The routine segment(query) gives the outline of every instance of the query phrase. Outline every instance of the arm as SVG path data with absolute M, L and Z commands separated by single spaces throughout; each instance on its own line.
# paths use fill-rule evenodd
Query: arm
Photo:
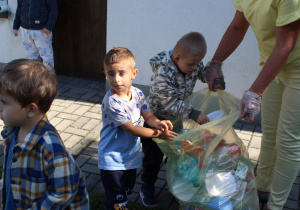
M 192 106 L 185 104 L 183 100 L 181 100 L 178 96 L 180 93 L 178 87 L 176 87 L 177 83 L 175 80 L 174 75 L 169 73 L 165 71 L 166 66 L 160 66 L 156 71 L 155 69 L 156 74 L 152 76 L 151 81 L 151 87 L 150 92 L 152 104 L 157 104 L 159 105 L 150 107 L 156 112 L 156 110 L 162 112 L 170 114 L 170 115 L 182 118 L 188 118 L 192 110 Z
M 271 82 L 279 73 L 286 63 L 290 54 L 294 47 L 297 41 L 299 33 L 300 25 L 300 20 L 298 20 L 282 27 L 277 27 L 276 32 L 276 43 L 275 47 L 273 51 L 267 60 L 265 64 L 260 73 L 250 88 L 249 91 L 253 92 L 259 95 L 261 95 L 263 92 Z
M 21 23 L 20 18 L 20 7 L 22 4 L 21 0 L 18 0 L 18 4 L 17 7 L 14 21 L 13 26 L 13 32 L 16 37 L 18 34 L 18 30 L 20 26 Z
M 232 21 L 228 27 L 222 38 L 214 55 L 212 59 L 212 65 L 207 67 L 206 72 L 207 70 L 206 77 L 206 81 L 208 84 L 210 90 L 214 90 L 212 83 L 217 79 L 219 79 L 223 80 L 223 74 L 221 68 L 221 63 L 229 57 L 241 43 L 249 27 L 249 24 L 245 18 L 243 13 L 239 11 L 236 11 L 235 15 Z M 222 89 L 222 85 L 216 85 L 215 89 Z
M 254 120 L 255 115 L 259 113 L 260 109 L 260 103 L 253 94 L 261 95 L 263 92 L 271 82 L 279 73 L 284 66 L 288 59 L 288 58 L 296 43 L 298 38 L 300 26 L 300 19 L 294 22 L 287 25 L 276 28 L 276 42 L 275 47 L 273 51 L 267 60 L 264 66 L 256 79 L 249 89 L 250 93 L 246 91 L 243 95 L 241 102 L 241 118 L 249 122 Z
M 79 169 L 77 165 L 72 162 L 72 158 L 67 156 L 66 151 L 65 153 L 57 152 L 58 154 L 52 154 L 50 159 L 46 158 L 44 163 L 45 167 L 45 172 L 47 175 L 47 188 L 42 198 L 33 204 L 33 209 L 63 209 L 69 206 L 74 199 L 77 194 L 80 187 L 79 185 L 80 183 Z M 60 149 L 63 150 L 63 148 Z
M 149 126 L 152 126 L 156 128 L 147 128 L 140 126 L 134 126 L 132 122 L 133 121 L 128 121 L 128 122 L 120 126 L 123 129 L 128 133 L 132 135 L 137 136 L 148 138 L 151 138 L 162 137 L 166 139 L 170 139 L 178 135 L 177 134 L 177 133 L 171 131 L 168 129 L 173 129 L 173 125 L 168 121 L 161 121 L 153 115 L 151 111 L 150 111 L 146 113 L 142 113 L 144 119 Z
M 57 21 L 58 13 L 57 0 L 47 0 L 47 4 L 49 11 L 48 21 L 44 29 L 45 29 L 51 32 L 53 29 L 55 25 L 56 19 Z M 46 30 L 42 31 L 45 33 L 44 31 Z

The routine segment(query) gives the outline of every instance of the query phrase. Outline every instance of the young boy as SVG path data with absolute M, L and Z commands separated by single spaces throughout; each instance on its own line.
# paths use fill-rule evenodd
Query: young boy
M 43 60 L 43 64 L 54 74 L 54 61 L 52 43 L 52 31 L 55 25 L 58 15 L 57 0 L 18 0 L 18 5 L 17 6 L 16 13 L 13 25 L 13 33 L 16 37 L 18 34 L 19 27 L 22 35 L 23 45 L 24 46 L 27 58 L 33 60 Z
M 133 55 L 128 49 L 119 47 L 110 50 L 106 55 L 104 59 L 104 71 L 111 89 L 106 94 L 103 100 L 102 107 L 102 115 L 103 127 L 100 134 L 100 139 L 98 151 L 98 156 L 99 160 L 98 164 L 101 174 L 102 181 L 106 195 L 106 210 L 117 209 L 126 209 L 126 205 L 128 201 L 128 196 L 131 194 L 135 184 L 136 176 L 136 169 L 142 165 L 142 154 L 140 141 L 140 137 L 146 137 L 151 138 L 158 137 L 166 139 L 170 139 L 178 135 L 170 130 L 174 127 L 170 121 L 161 121 L 156 118 L 150 110 L 145 97 L 141 90 L 132 86 L 132 81 L 136 76 L 138 71 L 135 67 L 135 60 Z M 152 128 L 145 128 L 140 125 L 140 116 L 142 115 L 144 119 Z
M 71 155 L 67 151 L 57 131 L 49 122 L 45 113 L 48 111 L 53 101 L 57 95 L 57 83 L 56 76 L 49 71 L 45 66 L 39 62 L 25 59 L 19 59 L 10 62 L 1 69 L 0 74 L 0 117 L 4 122 L 5 126 L 1 134 L 4 140 L 4 166 L 2 176 L 3 183 L 2 196 L 2 209 L 10 210 L 19 209 L 89 209 L 88 196 L 85 185 L 84 177 Z
M 148 99 L 151 111 L 161 120 L 168 119 L 172 121 L 178 118 L 188 118 L 192 119 L 199 124 L 203 124 L 210 121 L 209 120 L 206 115 L 195 109 L 190 105 L 184 103 L 184 100 L 188 98 L 192 93 L 197 79 L 200 79 L 203 83 L 202 71 L 204 71 L 204 66 L 201 61 L 204 57 L 206 53 L 206 42 L 202 34 L 196 32 L 192 32 L 181 37 L 173 49 L 162 52 L 150 59 L 150 64 L 152 68 L 153 74 L 151 78 L 150 89 L 150 93 Z M 141 141 L 144 154 L 143 163 L 143 169 L 142 179 L 143 183 L 140 194 L 144 206 L 149 207 L 155 207 L 156 205 L 154 183 L 156 182 L 158 173 L 163 159 L 163 154 L 155 142 L 147 138 L 142 138 Z M 182 127 L 177 129 L 175 131 L 180 131 Z M 148 127 L 147 122 L 143 126 Z

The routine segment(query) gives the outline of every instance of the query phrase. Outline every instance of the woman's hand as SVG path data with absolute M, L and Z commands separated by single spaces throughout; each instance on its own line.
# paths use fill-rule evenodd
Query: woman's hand
M 250 122 L 254 120 L 255 116 L 259 113 L 260 109 L 260 101 L 255 98 L 254 94 L 249 91 L 244 92 L 244 93 L 240 103 L 240 107 L 241 113 L 240 118 L 245 121 L 248 122 Z
M 213 64 L 214 61 L 212 61 L 208 63 L 205 70 L 205 80 L 208 85 L 210 91 L 215 91 L 215 89 L 220 89 L 224 90 L 225 89 L 225 85 L 223 73 L 221 68 L 221 64 Z M 219 83 L 215 85 L 214 82 L 218 80 L 223 81 L 224 83 L 224 85 L 223 85 Z

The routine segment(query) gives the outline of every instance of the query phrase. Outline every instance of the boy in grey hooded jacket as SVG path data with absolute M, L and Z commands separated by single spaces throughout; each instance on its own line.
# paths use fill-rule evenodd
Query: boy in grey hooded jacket
M 150 89 L 150 93 L 148 100 L 151 110 L 160 120 L 167 119 L 172 121 L 178 118 L 188 118 L 192 119 L 199 124 L 203 124 L 209 121 L 208 117 L 199 111 L 195 109 L 189 104 L 185 104 L 184 100 L 188 98 L 192 93 L 197 80 L 204 82 L 203 71 L 204 73 L 205 68 L 202 61 L 206 53 L 206 43 L 204 37 L 199 32 L 191 32 L 180 38 L 174 48 L 160 53 L 150 59 L 150 64 L 152 68 L 153 74 L 151 78 Z M 163 159 L 163 154 L 155 142 L 145 138 L 141 138 L 144 155 L 143 162 L 143 166 L 144 170 L 142 176 L 143 183 L 140 194 L 144 205 L 147 207 L 155 207 L 156 205 L 154 183 L 156 182 L 158 173 Z M 144 123 L 145 128 L 149 126 Z

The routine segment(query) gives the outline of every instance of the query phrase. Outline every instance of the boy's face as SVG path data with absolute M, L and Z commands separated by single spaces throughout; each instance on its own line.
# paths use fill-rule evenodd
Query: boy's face
M 204 57 L 204 55 L 202 55 L 196 56 L 191 53 L 187 52 L 183 55 L 176 55 L 174 58 L 176 62 L 178 67 L 182 72 L 186 74 L 190 74 L 196 70 L 197 65 Z
M 5 125 L 11 127 L 22 126 L 24 123 L 27 117 L 27 115 L 26 108 L 21 106 L 21 104 L 15 99 L 11 96 L 6 93 L 3 89 L 1 89 L 0 98 L 0 116 L 1 120 L 3 120 Z
M 107 78 L 109 84 L 113 93 L 120 96 L 124 94 L 128 94 L 131 90 L 132 80 L 136 77 L 137 71 L 137 69 L 134 69 L 130 60 L 126 60 L 118 63 L 115 63 L 108 66 L 107 67 L 105 71 L 105 74 Z

